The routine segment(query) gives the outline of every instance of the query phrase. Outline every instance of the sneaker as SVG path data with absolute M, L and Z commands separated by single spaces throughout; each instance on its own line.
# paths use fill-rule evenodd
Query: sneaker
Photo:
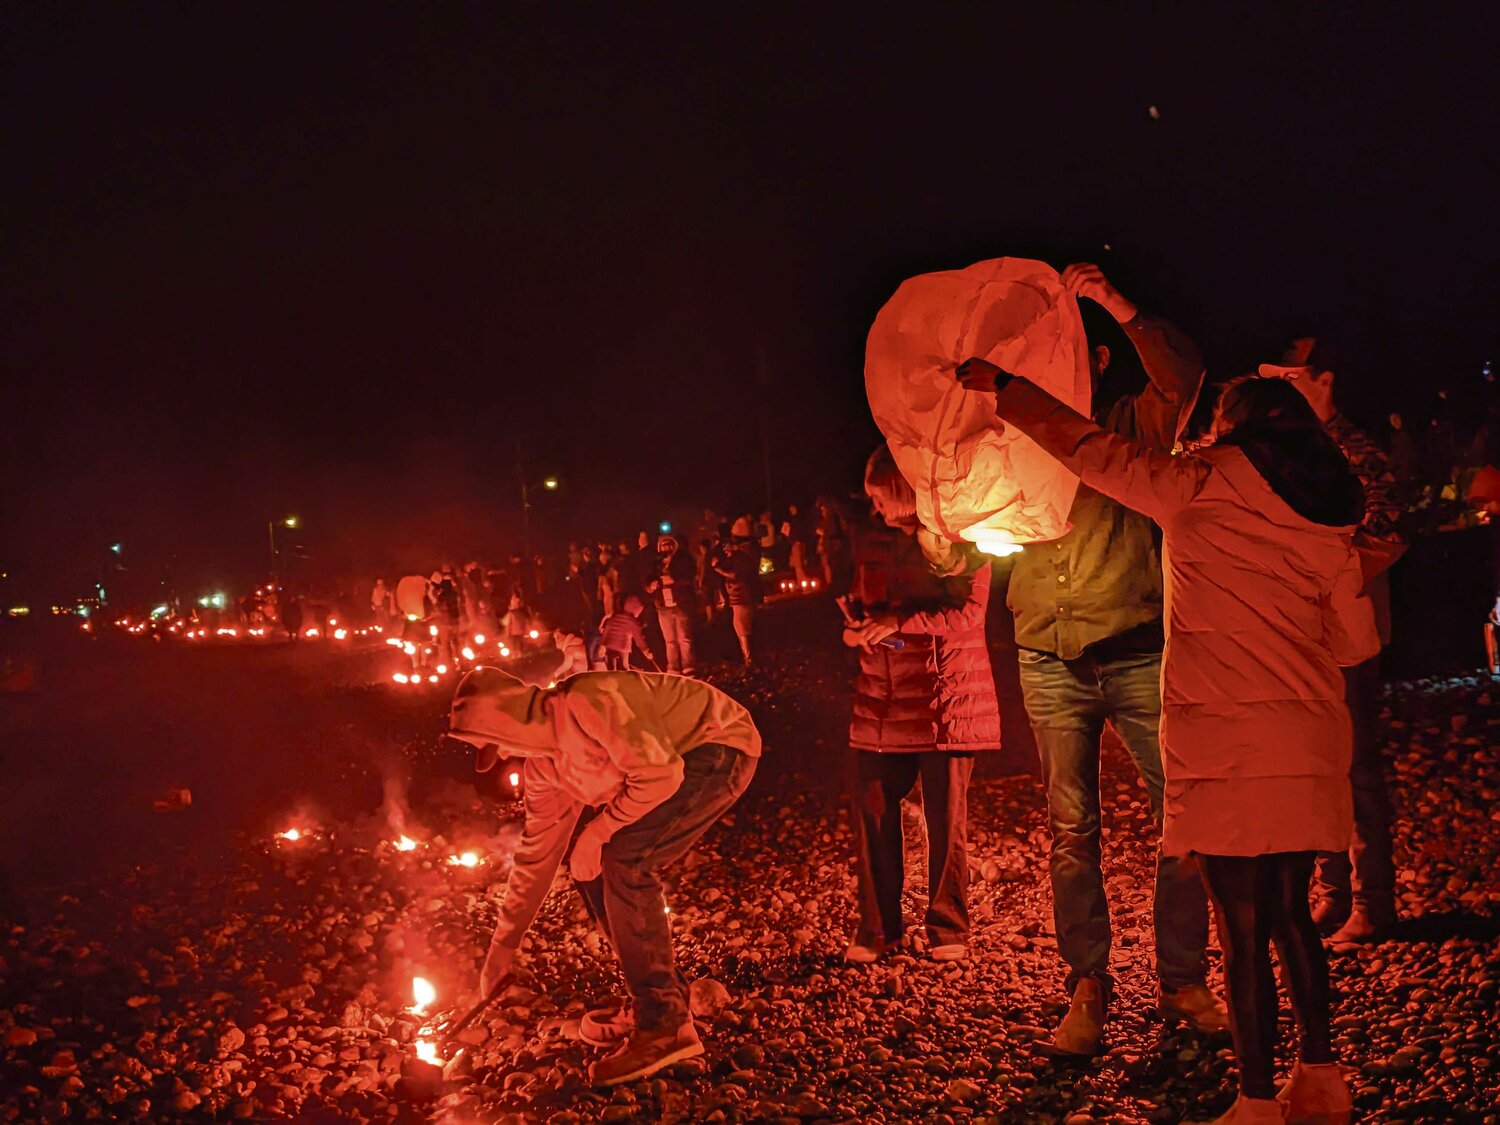
M 855 964 L 869 964 L 875 962 L 888 948 L 883 944 L 865 944 L 856 940 L 851 942 L 844 952 L 844 961 Z
M 1382 941 L 1390 926 L 1390 922 L 1378 921 L 1362 907 L 1356 907 L 1342 926 L 1328 938 L 1329 944 L 1336 950 L 1348 949 L 1362 945 L 1374 944 Z
M 693 1022 L 690 1018 L 677 1030 L 657 1031 L 633 1030 L 614 1052 L 590 1066 L 589 1080 L 596 1086 L 611 1086 L 646 1078 L 671 1065 L 703 1054 L 703 1047 Z
M 1276 1100 L 1249 1098 L 1241 1094 L 1226 1113 L 1210 1121 L 1184 1122 L 1183 1125 L 1283 1125 L 1282 1107 Z
M 1352 1120 L 1353 1108 L 1352 1093 L 1337 1064 L 1309 1064 L 1298 1062 L 1294 1066 L 1289 1080 L 1278 1093 L 1277 1100 L 1283 1108 L 1284 1118 L 1288 1125 L 1347 1125 Z
M 1226 1032 L 1230 1026 L 1226 1004 L 1203 984 L 1195 984 L 1179 989 L 1169 991 L 1159 982 L 1157 988 L 1157 1012 L 1170 1022 L 1185 1023 L 1200 1033 L 1210 1034 Z
M 1084 977 L 1076 984 L 1070 1009 L 1056 1029 L 1050 1042 L 1040 1043 L 1037 1049 L 1045 1055 L 1067 1058 L 1092 1058 L 1099 1054 L 1105 1020 L 1105 998 L 1102 983 L 1091 977 Z
M 580 1021 L 580 1038 L 592 1046 L 609 1047 L 617 1044 L 635 1029 L 635 1021 L 632 1009 L 627 1005 L 622 1005 L 589 1010 Z
M 940 944 L 929 948 L 929 957 L 935 962 L 952 962 L 964 960 L 967 955 L 967 946 L 961 942 Z

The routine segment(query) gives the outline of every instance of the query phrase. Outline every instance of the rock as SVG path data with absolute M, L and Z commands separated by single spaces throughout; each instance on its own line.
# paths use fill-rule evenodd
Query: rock
M 239 1051 L 246 1042 L 245 1032 L 236 1026 L 231 1024 L 222 1031 L 218 1039 L 218 1050 L 221 1055 L 227 1055 Z
M 712 1019 L 729 1006 L 731 999 L 729 992 L 722 984 L 712 978 L 705 977 L 692 982 L 689 988 L 689 1006 L 692 1013 L 697 1018 Z
M 979 1097 L 982 1093 L 981 1087 L 961 1077 L 952 1079 L 947 1085 L 946 1094 L 949 1099 L 961 1103 L 966 1103 Z

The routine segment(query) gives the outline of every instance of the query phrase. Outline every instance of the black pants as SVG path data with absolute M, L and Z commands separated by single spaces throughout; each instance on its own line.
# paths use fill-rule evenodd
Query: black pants
M 922 801 L 928 840 L 928 906 L 925 923 L 931 945 L 964 943 L 970 927 L 966 897 L 968 878 L 966 835 L 967 792 L 974 765 L 973 753 L 937 751 L 882 753 L 854 751 L 854 809 L 857 846 L 860 920 L 856 941 L 865 946 L 895 945 L 903 935 L 901 904 L 905 870 L 901 802 L 921 777 Z
M 1314 852 L 1293 852 L 1246 857 L 1201 855 L 1200 863 L 1215 913 L 1223 957 L 1232 1034 L 1240 1069 L 1241 1092 L 1249 1098 L 1275 1097 L 1274 1060 L 1278 1013 L 1277 986 L 1270 959 L 1270 946 L 1275 945 L 1300 1031 L 1300 1058 L 1309 1064 L 1331 1063 L 1328 966 L 1325 953 L 1309 909 L 1308 890 L 1316 857 Z

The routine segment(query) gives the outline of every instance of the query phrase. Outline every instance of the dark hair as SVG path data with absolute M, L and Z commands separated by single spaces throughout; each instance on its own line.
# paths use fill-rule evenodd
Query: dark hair
M 877 496 L 886 501 L 889 516 L 894 517 L 916 518 L 916 493 L 898 467 L 888 445 L 882 442 L 873 452 L 867 461 L 864 477 L 864 489 L 873 501 Z
M 1263 377 L 1251 374 L 1237 377 L 1226 382 L 1221 388 L 1215 412 L 1225 426 L 1221 438 L 1247 422 L 1266 422 L 1285 429 L 1322 429 L 1322 424 L 1301 392 L 1284 379 Z

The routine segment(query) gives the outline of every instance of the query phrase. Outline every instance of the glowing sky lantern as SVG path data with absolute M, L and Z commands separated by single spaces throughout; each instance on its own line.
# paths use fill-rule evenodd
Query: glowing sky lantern
M 916 491 L 918 515 L 925 528 L 944 539 L 971 541 L 993 554 L 1009 554 L 1026 544 L 1054 540 L 1065 533 L 1078 480 L 1023 435 L 998 424 L 992 395 L 967 392 L 955 381 L 955 370 L 966 358 L 977 356 L 1024 377 L 1085 414 L 1091 406 L 1088 348 L 1076 300 L 1063 291 L 1057 273 L 1043 262 L 1001 257 L 961 269 L 921 275 L 906 280 L 878 313 L 867 340 L 865 379 L 871 411 L 901 470 Z

